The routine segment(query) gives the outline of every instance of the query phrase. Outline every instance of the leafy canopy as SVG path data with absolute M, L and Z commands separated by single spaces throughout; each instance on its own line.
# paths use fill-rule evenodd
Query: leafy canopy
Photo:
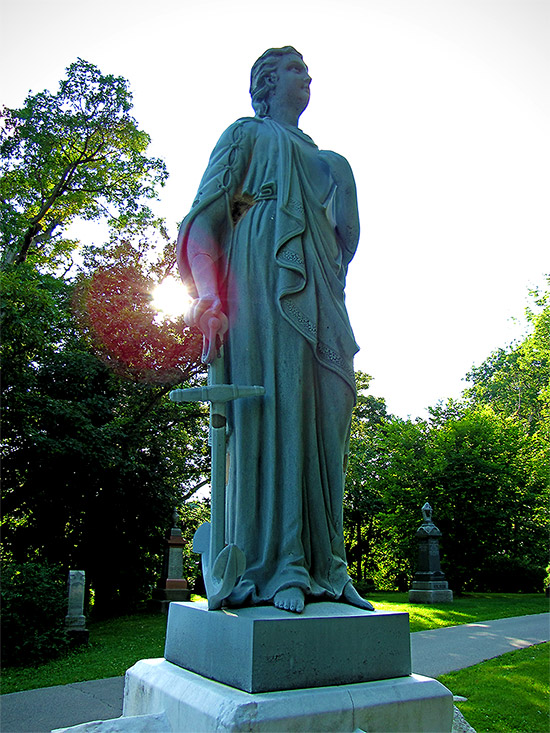
M 79 59 L 67 68 L 67 77 L 60 82 L 58 92 L 53 94 L 47 90 L 27 97 L 21 109 L 3 109 L 0 130 L 1 177 L 0 182 L 0 223 L 2 231 L 3 265 L 18 264 L 30 257 L 39 265 L 55 268 L 66 261 L 78 243 L 62 236 L 77 218 L 86 220 L 114 219 L 122 214 L 138 214 L 145 200 L 155 198 L 158 185 L 163 185 L 167 176 L 165 165 L 161 160 L 145 155 L 151 138 L 140 130 L 131 114 L 132 96 L 125 78 L 102 74 L 92 63 Z

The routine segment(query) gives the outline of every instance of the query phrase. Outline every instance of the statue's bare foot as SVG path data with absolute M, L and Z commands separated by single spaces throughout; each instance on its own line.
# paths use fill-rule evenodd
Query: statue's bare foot
M 375 610 L 372 604 L 368 601 L 362 598 L 354 587 L 351 581 L 349 581 L 344 588 L 341 599 L 349 604 L 363 609 L 368 610 L 374 611 Z
M 305 606 L 305 596 L 302 590 L 294 587 L 290 587 L 277 592 L 273 600 L 274 606 L 278 608 L 296 613 L 302 613 Z

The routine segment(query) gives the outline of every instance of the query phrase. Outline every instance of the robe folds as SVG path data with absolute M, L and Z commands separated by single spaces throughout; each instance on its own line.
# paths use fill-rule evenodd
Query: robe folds
M 219 281 L 229 325 L 224 351 L 226 383 L 265 386 L 266 396 L 239 399 L 228 404 L 228 481 L 226 489 L 226 541 L 237 544 L 246 554 L 246 570 L 228 600 L 230 606 L 270 602 L 279 590 L 297 586 L 310 596 L 338 599 L 349 580 L 345 558 L 342 512 L 345 463 L 355 391 L 353 356 L 358 351 L 345 307 L 344 289 L 347 266 L 355 253 L 340 243 L 332 215 L 336 187 L 325 164 L 323 176 L 314 173 L 319 151 L 311 139 L 301 131 L 266 118 L 242 118 L 225 130 L 212 154 L 192 208 L 179 230 L 182 275 L 192 295 L 196 292 L 185 254 L 189 236 L 193 236 L 193 221 L 221 196 L 226 204 L 227 224 L 223 241 L 217 243 Z

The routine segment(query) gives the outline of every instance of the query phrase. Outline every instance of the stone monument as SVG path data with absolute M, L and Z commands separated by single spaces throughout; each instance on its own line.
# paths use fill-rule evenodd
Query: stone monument
M 440 566 L 440 559 L 439 540 L 441 533 L 432 521 L 432 507 L 426 502 L 422 508 L 423 521 L 416 534 L 419 543 L 418 558 L 418 569 L 415 575 L 409 594 L 409 601 L 413 603 L 444 603 L 453 601 L 453 594 L 448 585 Z
M 183 548 L 185 543 L 182 536 L 182 530 L 175 526 L 179 518 L 175 509 L 172 519 L 172 527 L 166 542 L 163 573 L 157 588 L 153 590 L 152 599 L 150 605 L 152 609 L 166 613 L 171 602 L 180 601 L 188 601 L 191 595 L 187 581 L 183 576 Z
M 89 632 L 86 627 L 86 618 L 84 614 L 85 582 L 85 572 L 81 570 L 70 570 L 68 578 L 68 610 L 65 619 L 65 626 L 66 632 L 72 644 L 77 645 L 87 643 L 89 638 Z
M 194 300 L 185 320 L 204 334 L 203 360 L 209 365 L 209 386 L 172 392 L 174 401 L 205 400 L 211 403 L 212 473 L 212 521 L 198 529 L 193 546 L 201 552 L 209 603 L 172 603 L 169 611 L 164 659 L 140 661 L 126 673 L 124 717 L 165 712 L 172 731 L 451 731 L 453 706 L 451 693 L 435 680 L 412 674 L 408 614 L 374 611 L 373 605 L 359 596 L 348 575 L 344 548 L 342 506 L 352 408 L 355 401 L 353 358 L 357 348 L 345 307 L 344 289 L 347 270 L 358 244 L 359 224 L 355 184 L 349 163 L 337 153 L 320 150 L 297 124 L 309 101 L 311 77 L 301 55 L 292 47 L 267 50 L 252 67 L 250 92 L 256 116 L 239 119 L 223 133 L 212 154 L 192 208 L 180 227 L 177 250 L 179 271 Z

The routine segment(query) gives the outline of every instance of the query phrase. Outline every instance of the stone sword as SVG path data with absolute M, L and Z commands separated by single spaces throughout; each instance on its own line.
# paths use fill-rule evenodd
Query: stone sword
M 210 403 L 211 487 L 211 523 L 205 522 L 196 531 L 193 541 L 193 549 L 202 555 L 202 565 L 209 610 L 219 609 L 224 599 L 230 594 L 246 567 L 246 559 L 242 550 L 236 544 L 226 544 L 225 531 L 225 483 L 226 461 L 226 403 L 232 400 L 265 394 L 265 388 L 261 386 L 238 386 L 223 383 L 223 346 L 217 347 L 217 337 L 220 321 L 214 317 L 209 320 L 209 337 L 204 336 L 203 361 L 209 362 L 208 377 L 208 385 L 204 387 L 177 389 L 170 392 L 169 398 L 175 402 L 206 401 Z

